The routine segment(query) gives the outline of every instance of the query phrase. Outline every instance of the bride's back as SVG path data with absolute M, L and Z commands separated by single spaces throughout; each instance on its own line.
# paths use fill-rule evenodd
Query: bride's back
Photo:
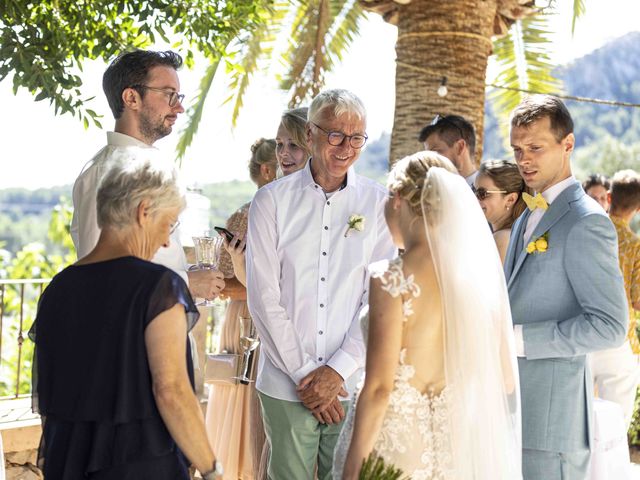
M 419 287 L 421 292 L 419 296 L 413 298 L 412 303 L 413 314 L 408 316 L 404 324 L 402 340 L 403 358 L 405 364 L 413 366 L 416 373 L 409 383 L 423 394 L 439 394 L 445 386 L 444 355 L 444 331 L 442 319 L 442 309 L 441 296 L 430 252 L 421 247 L 418 251 L 408 251 L 403 257 L 403 270 L 405 279 L 409 279 L 413 274 L 413 281 Z

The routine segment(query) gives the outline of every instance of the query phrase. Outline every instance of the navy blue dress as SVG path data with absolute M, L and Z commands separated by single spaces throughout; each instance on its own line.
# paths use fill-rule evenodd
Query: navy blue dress
M 183 279 L 167 268 L 133 257 L 124 257 L 91 264 L 70 266 L 55 276 L 41 297 L 37 316 L 30 334 L 36 343 L 34 361 L 34 403 L 43 418 L 43 432 L 39 452 L 40 465 L 47 480 L 106 479 L 146 479 L 163 480 L 189 479 L 188 463 L 169 433 L 159 413 L 152 391 L 152 381 L 144 338 L 145 329 L 156 316 L 179 303 L 185 307 L 189 331 L 198 319 L 198 312 Z M 189 344 L 187 340 L 187 368 L 193 387 L 193 368 Z

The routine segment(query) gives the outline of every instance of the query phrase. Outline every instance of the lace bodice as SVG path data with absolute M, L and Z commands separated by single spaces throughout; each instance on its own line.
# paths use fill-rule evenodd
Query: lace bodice
M 403 262 L 401 256 L 392 260 L 381 262 L 374 264 L 371 268 L 371 277 L 380 279 L 383 289 L 393 297 L 403 296 L 403 316 L 405 320 L 410 316 L 414 314 L 412 303 L 413 298 L 419 296 L 421 292 L 419 285 L 415 283 L 414 275 L 412 274 L 405 278 L 403 270 Z M 387 269 L 382 269 L 385 265 Z
M 451 457 L 449 445 L 448 400 L 451 390 L 446 388 L 437 394 L 433 392 L 422 393 L 410 383 L 416 374 L 414 366 L 405 362 L 406 349 L 402 348 L 394 380 L 394 388 L 391 394 L 380 433 L 374 447 L 376 453 L 389 463 L 403 470 L 404 475 L 415 480 L 448 480 Z M 394 297 L 402 296 L 403 301 L 402 306 L 404 322 L 414 314 L 412 301 L 421 295 L 420 286 L 416 283 L 413 275 L 404 276 L 402 259 L 398 257 L 392 261 L 376 263 L 370 267 L 372 277 L 380 279 L 383 289 Z M 340 479 L 353 430 L 356 400 L 355 399 L 348 413 L 342 433 L 335 450 L 334 463 L 334 478 Z M 362 319 L 363 330 L 368 331 L 368 315 Z

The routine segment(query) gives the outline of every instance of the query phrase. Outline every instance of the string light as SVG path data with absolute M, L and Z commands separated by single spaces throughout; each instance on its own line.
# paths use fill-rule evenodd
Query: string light
M 447 77 L 443 75 L 440 85 L 437 90 L 437 94 L 441 97 L 445 97 L 448 93 L 448 90 L 446 85 L 447 83 Z

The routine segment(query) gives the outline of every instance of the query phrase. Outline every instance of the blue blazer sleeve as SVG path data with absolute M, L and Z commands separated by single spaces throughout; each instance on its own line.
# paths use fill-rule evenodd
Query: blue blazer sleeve
M 578 219 L 569 231 L 564 248 L 564 264 L 570 284 L 580 307 L 581 313 L 573 317 L 523 324 L 523 331 L 525 354 L 528 359 L 534 359 L 581 355 L 594 351 L 616 347 L 624 343 L 628 320 L 628 310 L 623 279 L 619 266 L 617 240 L 617 235 L 610 221 L 605 215 L 591 214 Z

